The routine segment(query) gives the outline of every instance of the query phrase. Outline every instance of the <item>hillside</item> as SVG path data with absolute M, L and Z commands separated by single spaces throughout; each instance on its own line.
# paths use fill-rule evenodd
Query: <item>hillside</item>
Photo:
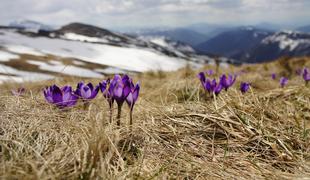
M 82 102 L 72 108 L 60 110 L 48 104 L 43 97 L 42 88 L 54 84 L 63 85 L 67 84 L 75 86 L 82 78 L 59 78 L 42 82 L 17 84 L 7 83 L 1 85 L 0 114 L 0 179 L 7 179 L 170 179 L 307 179 L 310 175 L 310 87 L 305 86 L 303 79 L 294 73 L 297 69 L 310 66 L 310 58 L 297 58 L 288 60 L 282 59 L 272 63 L 256 65 L 231 66 L 218 72 L 216 77 L 222 73 L 239 73 L 236 84 L 228 92 L 224 91 L 216 98 L 206 97 L 197 76 L 200 70 L 217 69 L 213 66 L 207 66 L 199 70 L 193 70 L 187 67 L 175 72 L 147 72 L 133 76 L 134 81 L 140 81 L 141 91 L 138 101 L 134 109 L 134 125 L 130 128 L 128 124 L 128 108 L 124 106 L 120 128 L 108 120 L 108 104 L 101 93 L 90 104 L 89 108 L 83 108 Z M 277 80 L 271 80 L 270 73 L 275 73 L 279 76 L 289 77 L 289 84 L 281 89 Z M 243 95 L 238 90 L 240 81 L 252 82 L 250 91 Z M 9 92 L 22 86 L 27 92 L 21 96 L 14 96 Z M 97 83 L 103 79 L 83 79 L 87 82 Z

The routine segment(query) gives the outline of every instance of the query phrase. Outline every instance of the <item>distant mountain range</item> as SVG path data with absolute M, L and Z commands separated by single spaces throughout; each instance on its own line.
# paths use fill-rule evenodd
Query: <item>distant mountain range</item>
M 242 52 L 234 57 L 231 57 L 240 60 L 238 61 L 254 63 L 261 62 L 268 60 L 273 60 L 285 56 L 291 57 L 302 56 L 310 56 L 310 33 L 305 33 L 290 31 L 280 31 L 268 36 L 263 39 L 258 44 L 247 51 Z
M 220 34 L 215 37 L 210 39 L 205 42 L 194 47 L 198 52 L 209 54 L 214 54 L 234 59 L 237 61 L 242 62 L 254 63 L 273 60 L 283 56 L 299 56 L 310 55 L 310 34 L 301 32 L 289 31 L 285 31 L 273 32 L 269 30 L 258 29 L 254 27 L 244 27 L 240 28 L 237 28 L 230 31 L 224 32 Z
M 310 55 L 309 44 L 309 34 L 310 26 L 306 26 L 298 28 L 294 31 L 285 31 L 281 30 L 282 26 L 267 23 L 263 23 L 253 26 L 234 27 L 230 26 L 209 24 L 196 24 L 181 28 L 175 28 L 171 29 L 167 28 L 142 29 L 123 33 L 119 33 L 95 26 L 78 23 L 72 23 L 64 26 L 58 29 L 33 21 L 16 21 L 12 23 L 7 27 L 1 28 L 14 28 L 22 30 L 20 33 L 32 36 L 43 36 L 51 38 L 65 39 L 72 41 L 80 41 L 90 43 L 110 45 L 120 47 L 133 48 L 131 47 L 146 49 L 172 57 L 184 59 L 189 59 L 192 61 L 202 61 L 202 59 L 209 61 L 208 57 L 213 55 L 221 57 L 225 57 L 236 63 L 248 62 L 252 63 L 272 60 L 284 56 L 297 56 Z
M 265 30 L 257 29 L 253 27 L 239 27 L 241 28 L 237 28 L 230 31 L 224 32 L 194 47 L 197 51 L 204 53 L 208 53 L 226 56 L 227 57 L 235 57 L 235 55 L 240 53 L 241 52 L 246 51 L 252 48 L 257 45 L 260 41 L 272 33 L 272 32 Z
M 159 29 L 143 29 L 135 32 L 129 33 L 136 36 L 141 36 L 160 37 L 164 37 L 173 41 L 178 41 L 194 46 L 203 42 L 208 38 L 207 36 L 203 34 L 189 29 L 183 28 L 178 28 L 174 29 L 163 29 L 165 30 Z

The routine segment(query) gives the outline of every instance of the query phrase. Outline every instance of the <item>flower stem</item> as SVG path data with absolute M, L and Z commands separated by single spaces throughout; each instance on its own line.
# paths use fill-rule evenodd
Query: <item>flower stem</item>
M 130 126 L 132 126 L 133 122 L 133 109 L 131 107 L 130 112 Z
M 83 101 L 83 106 L 84 110 L 88 110 L 86 109 L 88 108 L 90 103 L 88 102 L 90 101 Z
M 122 104 L 118 104 L 118 108 L 117 121 L 117 125 L 120 126 L 120 120 L 121 116 Z
M 112 123 L 113 109 L 113 103 L 109 102 L 109 122 Z

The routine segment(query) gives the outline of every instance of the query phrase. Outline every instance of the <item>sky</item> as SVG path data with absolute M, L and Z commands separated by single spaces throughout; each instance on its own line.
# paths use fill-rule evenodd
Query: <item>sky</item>
M 264 22 L 277 24 L 302 25 L 310 24 L 310 0 L 0 0 L 0 24 L 4 25 L 15 20 L 25 19 L 38 21 L 49 25 L 58 26 L 73 22 L 82 22 L 109 28 L 144 27 L 179 27 L 202 23 L 240 25 L 251 25 Z

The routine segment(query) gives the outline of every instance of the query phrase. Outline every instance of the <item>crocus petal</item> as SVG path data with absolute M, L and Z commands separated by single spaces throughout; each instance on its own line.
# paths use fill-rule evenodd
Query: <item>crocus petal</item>
M 92 93 L 90 88 L 88 86 L 84 86 L 81 90 L 81 96 L 83 99 L 87 99 L 91 96 L 91 92 Z
M 89 98 L 90 99 L 94 99 L 97 95 L 99 91 L 99 86 L 98 84 L 95 88 L 95 90 L 94 88 Z
M 94 88 L 92 84 L 93 83 L 88 83 L 87 85 L 90 89 L 92 92 L 94 89 Z
M 99 83 L 99 86 L 102 93 L 106 90 L 107 86 L 107 82 L 105 81 L 103 81 Z
M 47 88 L 43 91 L 45 99 L 50 103 L 53 103 L 53 99 L 50 91 L 50 88 Z
M 130 92 L 126 99 L 126 103 L 127 101 L 128 106 L 132 107 L 134 103 L 133 94 L 131 93 Z
M 76 95 L 72 94 L 71 93 L 70 97 L 66 103 L 65 106 L 68 107 L 74 106 L 77 102 L 78 98 Z
M 125 99 L 129 94 L 131 92 L 130 83 L 131 82 L 127 81 L 124 83 L 123 92 L 123 98 Z
M 139 83 L 137 83 L 133 93 L 132 94 L 134 102 L 136 102 L 138 98 L 140 89 L 140 87 Z
M 220 93 L 223 88 L 221 84 L 217 84 L 219 85 L 215 87 L 214 90 L 215 95 L 218 95 Z
M 62 92 L 60 88 L 58 86 L 54 85 L 53 87 L 52 85 L 52 89 L 51 93 L 53 101 L 54 104 L 58 104 L 62 102 L 63 101 L 62 96 Z
M 211 83 L 212 82 L 208 79 L 207 79 L 204 85 L 205 91 L 206 89 L 209 93 L 212 92 L 212 88 L 213 90 Z
M 206 81 L 206 80 L 204 72 L 200 72 L 197 76 L 203 85 Z

